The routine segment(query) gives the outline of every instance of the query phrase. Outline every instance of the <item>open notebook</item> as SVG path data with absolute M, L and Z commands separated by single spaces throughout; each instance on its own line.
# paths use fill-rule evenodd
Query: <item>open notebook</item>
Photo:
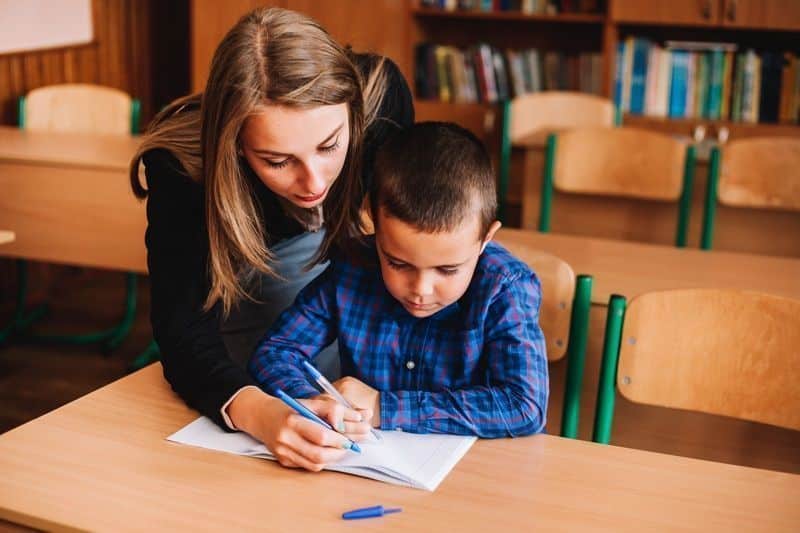
M 414 434 L 396 431 L 381 431 L 382 441 L 370 441 L 358 443 L 362 449 L 362 454 L 350 453 L 339 463 L 326 466 L 326 470 L 346 473 L 404 486 L 434 491 L 441 482 L 475 442 L 477 438 L 450 435 Z M 274 460 L 273 456 L 265 446 L 245 433 L 228 433 L 219 428 L 209 418 L 201 417 L 170 436 L 166 440 L 178 443 L 236 454 Z

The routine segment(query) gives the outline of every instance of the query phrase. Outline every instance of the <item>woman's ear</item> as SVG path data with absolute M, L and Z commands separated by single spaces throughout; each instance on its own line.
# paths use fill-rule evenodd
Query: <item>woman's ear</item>
M 500 229 L 502 225 L 500 221 L 495 220 L 490 226 L 483 240 L 481 249 L 481 253 L 483 252 L 487 244 L 493 239 L 496 232 Z

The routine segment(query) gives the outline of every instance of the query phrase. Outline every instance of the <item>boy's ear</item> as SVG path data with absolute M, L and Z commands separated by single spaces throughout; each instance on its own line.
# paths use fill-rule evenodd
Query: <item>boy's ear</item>
M 502 225 L 500 221 L 496 219 L 490 226 L 485 237 L 484 237 L 481 249 L 481 253 L 483 252 L 487 244 L 493 239 L 496 232 L 500 229 Z

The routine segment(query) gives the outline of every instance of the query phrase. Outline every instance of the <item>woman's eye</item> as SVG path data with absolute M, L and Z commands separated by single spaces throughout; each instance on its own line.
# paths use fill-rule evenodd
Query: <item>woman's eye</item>
M 289 161 L 289 158 L 287 158 L 281 161 L 274 161 L 267 159 L 263 159 L 264 162 L 270 167 L 278 169 L 283 168 L 288 165 Z
M 337 139 L 333 144 L 319 147 L 320 152 L 326 152 L 324 153 L 332 152 L 339 148 L 339 140 L 337 137 Z

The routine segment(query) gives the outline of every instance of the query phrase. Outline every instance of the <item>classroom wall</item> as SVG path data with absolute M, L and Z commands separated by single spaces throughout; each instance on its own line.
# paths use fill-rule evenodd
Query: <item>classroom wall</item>
M 188 90 L 188 0 L 92 0 L 94 39 L 89 45 L 0 56 L 0 124 L 13 125 L 17 124 L 17 99 L 31 90 L 42 86 L 64 83 L 93 83 L 117 88 L 127 92 L 142 101 L 142 126 L 162 104 Z

